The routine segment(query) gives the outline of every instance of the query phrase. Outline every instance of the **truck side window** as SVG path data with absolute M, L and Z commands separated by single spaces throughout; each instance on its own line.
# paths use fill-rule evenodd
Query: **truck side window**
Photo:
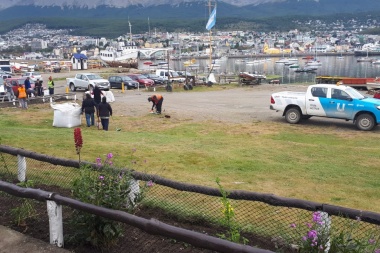
M 326 98 L 326 93 L 323 88 L 317 87 L 318 88 L 313 88 L 311 92 L 314 97 L 321 97 Z
M 332 89 L 332 96 L 331 96 L 333 99 L 348 100 L 350 97 L 346 92 L 338 89 Z

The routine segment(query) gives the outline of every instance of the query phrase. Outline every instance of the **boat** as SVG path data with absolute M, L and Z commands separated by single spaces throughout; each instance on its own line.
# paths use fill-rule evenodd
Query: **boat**
M 281 59 L 275 62 L 276 63 L 288 63 L 289 62 L 287 58 L 281 58 Z
M 266 77 L 265 75 L 249 73 L 250 72 L 240 72 L 239 75 L 239 82 L 245 84 L 260 84 L 264 79 L 265 81 Z
M 376 42 L 377 43 L 370 43 L 363 45 L 363 47 L 361 49 L 357 50 L 354 51 L 354 55 L 357 56 L 369 56 L 380 55 L 380 44 Z
M 376 90 L 380 89 L 380 77 L 377 77 L 372 80 L 367 81 L 366 86 L 367 84 L 367 90 Z
M 318 67 L 322 65 L 322 63 L 320 61 L 316 60 L 310 60 L 312 61 L 307 61 L 305 65 L 305 66 L 310 67 Z
M 372 62 L 375 60 L 373 58 L 367 57 L 360 57 L 362 58 L 358 58 L 357 61 L 358 62 Z
M 319 68 L 311 67 L 305 67 L 301 68 L 298 68 L 294 71 L 297 73 L 303 72 L 310 73 L 315 73 L 315 71 Z
M 353 77 L 348 77 L 328 76 L 317 76 L 315 79 L 316 83 L 320 83 L 337 84 L 337 83 L 349 86 L 356 88 L 367 89 L 369 89 L 369 87 L 376 87 L 377 83 L 376 84 L 375 78 L 371 78 Z M 380 89 L 380 80 L 378 84 L 379 86 Z M 370 89 L 374 89 L 376 88 L 372 88 Z
M 102 60 L 108 63 L 111 62 L 124 62 L 137 59 L 139 54 L 139 49 L 135 46 L 124 46 L 122 42 L 116 48 L 111 46 L 108 47 L 104 50 L 100 50 L 99 56 L 101 60 Z
M 375 65 L 380 65 L 380 59 L 376 59 L 378 60 L 375 60 L 371 63 Z
M 291 68 L 299 68 L 299 64 L 297 63 L 293 63 L 287 67 Z

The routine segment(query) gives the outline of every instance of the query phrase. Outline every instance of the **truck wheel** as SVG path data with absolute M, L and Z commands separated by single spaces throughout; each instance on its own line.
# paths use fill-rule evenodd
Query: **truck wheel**
M 302 117 L 302 115 L 301 111 L 297 108 L 293 108 L 295 107 L 288 109 L 285 114 L 285 118 L 288 123 L 293 124 L 298 124 Z
M 188 84 L 189 90 L 193 90 L 193 85 L 189 84 L 189 86 Z
M 362 114 L 358 116 L 355 122 L 356 127 L 360 130 L 367 131 L 369 131 L 373 129 L 376 124 L 375 125 L 375 120 L 373 116 L 369 114 Z
M 69 87 L 72 92 L 76 91 L 76 88 L 74 84 L 72 82 Z

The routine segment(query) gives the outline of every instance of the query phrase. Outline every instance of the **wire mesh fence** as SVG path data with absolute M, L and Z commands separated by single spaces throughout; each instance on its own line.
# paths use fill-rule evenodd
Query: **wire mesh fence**
M 152 184 L 145 193 L 141 208 L 135 212 L 138 216 L 163 220 L 169 224 L 218 237 L 224 238 L 230 229 L 225 222 L 225 207 L 221 202 L 221 197 L 212 190 L 212 194 L 199 193 L 199 186 L 185 185 L 190 189 L 198 189 L 188 191 L 163 184 L 158 180 L 152 180 L 147 175 L 145 183 L 140 177 L 140 185 L 146 185 L 148 181 Z M 310 231 L 310 226 L 313 222 L 313 214 L 316 210 L 312 207 L 303 209 L 299 208 L 283 206 L 283 204 L 274 205 L 271 201 L 265 202 L 236 197 L 236 194 L 230 194 L 229 199 L 234 211 L 234 218 L 239 230 L 247 245 L 255 246 L 278 252 L 294 252 L 302 238 Z M 79 176 L 79 168 L 53 164 L 49 162 L 26 158 L 26 179 L 33 182 L 35 188 L 58 193 L 63 196 L 70 197 L 73 183 Z M 349 232 L 354 240 L 367 240 L 374 235 L 380 235 L 379 214 L 374 214 L 374 219 L 351 216 L 362 212 L 353 212 L 348 214 L 343 212 L 328 216 L 329 229 L 333 235 Z M 204 249 L 197 249 L 192 246 L 168 238 L 153 236 L 125 224 L 126 228 L 123 239 L 129 244 L 138 243 L 135 247 L 139 251 L 148 249 L 154 252 L 188 252 L 211 252 Z M 19 157 L 5 152 L 0 152 L 0 172 L 1 180 L 13 183 L 18 182 L 19 172 Z M 22 203 L 21 199 L 8 196 L 2 192 L 0 200 L 2 206 L 6 207 L 7 214 Z M 36 215 L 45 217 L 36 220 L 46 222 L 46 207 L 41 207 Z M 43 227 L 38 224 L 32 224 L 42 230 L 40 235 L 48 233 L 48 226 Z M 69 222 L 72 211 L 67 207 L 65 218 L 65 223 Z M 69 239 L 73 232 L 67 225 L 66 235 Z M 9 225 L 9 221 L 0 218 L 1 224 Z

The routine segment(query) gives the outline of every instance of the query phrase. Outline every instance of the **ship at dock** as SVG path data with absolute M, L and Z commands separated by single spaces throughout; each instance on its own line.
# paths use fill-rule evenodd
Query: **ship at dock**
M 354 51 L 354 55 L 357 56 L 375 56 L 380 55 L 380 44 L 376 42 L 377 43 L 372 43 L 364 44 L 362 48 Z

